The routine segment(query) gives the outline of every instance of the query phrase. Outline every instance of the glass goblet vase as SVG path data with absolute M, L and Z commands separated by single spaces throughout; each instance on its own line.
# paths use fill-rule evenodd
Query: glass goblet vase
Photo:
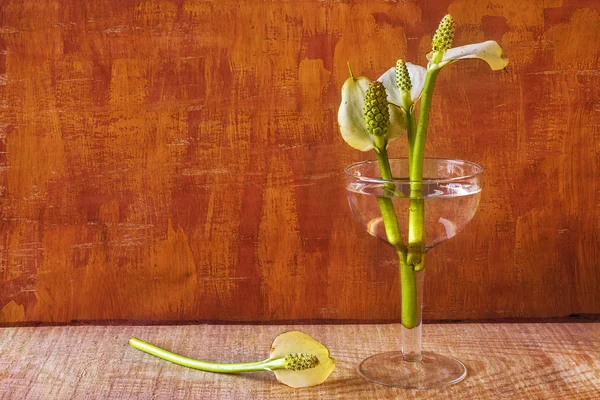
M 402 335 L 402 350 L 372 355 L 359 365 L 359 374 L 367 380 L 384 385 L 395 387 L 424 389 L 445 386 L 459 382 L 466 377 L 466 368 L 461 362 L 451 357 L 421 350 L 422 340 L 422 327 L 421 318 L 425 253 L 436 245 L 456 235 L 473 217 L 479 204 L 481 189 L 480 180 L 483 168 L 477 164 L 465 161 L 446 159 L 425 159 L 423 167 L 423 181 L 409 181 L 409 159 L 390 159 L 390 164 L 393 180 L 382 180 L 378 161 L 359 162 L 348 166 L 345 171 L 347 197 L 353 216 L 370 234 L 388 243 L 395 242 L 393 246 L 399 256 L 401 285 Z M 411 252 L 419 257 L 419 264 L 407 265 L 406 254 Z M 388 239 L 392 232 L 396 232 L 393 236 L 401 238 L 402 242 Z

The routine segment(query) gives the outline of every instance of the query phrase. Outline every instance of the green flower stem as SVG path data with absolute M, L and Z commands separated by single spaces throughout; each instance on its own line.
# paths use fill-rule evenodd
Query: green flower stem
M 398 252 L 400 267 L 401 300 L 401 321 L 403 326 L 408 329 L 411 329 L 416 327 L 418 319 L 417 296 L 417 289 L 415 272 L 412 266 L 406 264 L 406 255 Z
M 391 198 L 383 196 L 377 198 L 383 219 L 387 237 L 389 243 L 395 247 L 399 259 L 400 269 L 401 299 L 401 321 L 402 325 L 409 329 L 414 328 L 417 322 L 417 299 L 415 273 L 411 266 L 406 264 L 406 250 L 402 240 L 397 217 Z M 376 137 L 377 157 L 381 172 L 382 178 L 386 180 L 392 180 L 392 175 L 389 160 L 385 146 L 380 147 Z
M 407 128 L 408 150 L 409 166 L 412 164 L 414 143 L 415 143 L 416 125 L 415 116 L 411 109 L 405 110 L 407 117 Z
M 405 246 L 403 242 L 397 217 L 393 204 L 393 200 L 387 195 L 393 195 L 395 191 L 395 185 L 391 184 L 385 184 L 385 196 L 378 196 L 377 199 L 384 223 L 387 238 L 389 243 L 399 251 L 406 251 Z M 385 180 L 392 180 L 393 178 L 386 147 L 385 139 L 382 137 L 375 137 L 376 154 L 382 177 Z
M 407 255 L 399 253 L 400 269 L 401 299 L 401 321 L 403 326 L 409 330 L 417 326 L 418 317 L 416 283 L 415 272 L 411 264 L 407 264 Z M 417 126 L 413 109 L 412 101 L 402 105 L 407 117 L 407 131 L 409 164 L 409 170 L 412 169 L 413 159 L 414 155 L 413 151 L 415 144 Z M 410 246 L 412 235 L 415 231 L 409 223 L 408 242 Z M 409 206 L 409 219 L 411 210 L 413 206 L 411 198 Z
M 412 159 L 410 162 L 410 176 L 411 184 L 409 214 L 409 230 L 408 247 L 407 264 L 413 267 L 416 271 L 423 269 L 422 259 L 424 248 L 424 201 L 422 195 L 422 184 L 423 174 L 424 152 L 426 138 L 429 120 L 429 115 L 434 88 L 439 71 L 439 69 L 435 68 L 428 70 L 423 88 L 419 115 L 419 119 L 412 151 Z
M 398 250 L 396 251 L 405 251 L 400 232 L 396 214 L 393 206 L 393 202 L 390 198 L 386 197 L 377 197 L 377 199 L 381 212 L 384 221 L 384 225 L 388 242 Z
M 230 373 L 249 372 L 281 369 L 285 369 L 285 358 L 273 359 L 268 359 L 263 361 L 250 363 L 226 364 L 217 363 L 198 360 L 182 356 L 168 351 L 143 341 L 132 336 L 129 343 L 132 347 L 176 364 L 182 366 L 205 371 L 221 373 Z
M 376 150 L 377 157 L 383 180 L 392 180 L 393 178 L 387 152 L 387 144 L 385 138 L 381 136 L 375 136 L 374 139 Z

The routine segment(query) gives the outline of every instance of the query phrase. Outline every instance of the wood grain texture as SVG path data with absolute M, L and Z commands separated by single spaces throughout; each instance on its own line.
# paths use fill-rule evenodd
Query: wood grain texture
M 450 324 L 425 326 L 425 349 L 454 356 L 463 361 L 468 370 L 468 377 L 459 384 L 435 390 L 406 390 L 390 388 L 368 383 L 358 376 L 356 366 L 364 358 L 382 351 L 398 350 L 400 325 L 245 326 L 241 325 L 155 326 L 121 326 L 117 327 L 87 326 L 0 329 L 0 399 L 79 399 L 88 398 L 189 399 L 193 398 L 236 399 L 492 399 L 552 400 L 596 399 L 600 389 L 600 324 Z M 272 341 L 279 333 L 291 329 L 299 329 L 314 336 L 328 346 L 338 367 L 323 385 L 296 391 L 277 382 L 270 372 L 233 375 L 222 375 L 187 369 L 156 358 L 129 347 L 127 342 L 131 334 L 168 349 L 195 357 L 224 362 L 258 361 L 266 358 Z
M 392 249 L 370 237 L 354 222 L 346 203 L 341 171 L 348 163 L 372 157 L 347 147 L 338 132 L 336 113 L 348 60 L 356 72 L 375 78 L 401 57 L 422 64 L 439 17 L 450 11 L 458 22 L 456 44 L 492 39 L 501 42 L 511 62 L 507 73 L 492 73 L 483 62 L 461 62 L 442 71 L 436 91 L 426 155 L 467 159 L 485 165 L 485 186 L 479 213 L 460 235 L 430 252 L 425 297 L 425 319 L 535 318 L 600 313 L 600 72 L 600 4 L 593 0 L 531 0 L 297 1 L 280 2 L 262 1 L 0 0 L 0 323 L 88 320 L 216 320 L 261 321 L 304 319 L 339 320 L 393 320 L 399 316 L 397 268 Z M 391 146 L 392 157 L 407 154 L 402 139 Z

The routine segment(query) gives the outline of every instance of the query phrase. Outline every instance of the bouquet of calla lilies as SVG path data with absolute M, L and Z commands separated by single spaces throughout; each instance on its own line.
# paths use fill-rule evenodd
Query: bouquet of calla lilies
M 338 114 L 338 121 L 343 139 L 352 147 L 361 151 L 375 151 L 383 180 L 393 180 L 387 152 L 388 144 L 407 131 L 410 189 L 410 199 L 407 239 L 402 238 L 395 210 L 390 196 L 394 196 L 395 188 L 392 182 L 386 185 L 386 196 L 379 197 L 378 201 L 388 241 L 395 249 L 399 257 L 402 304 L 402 325 L 409 329 L 418 326 L 416 283 L 415 272 L 424 269 L 425 240 L 424 235 L 424 202 L 422 194 L 424 151 L 429 119 L 429 115 L 434 88 L 438 74 L 446 66 L 460 60 L 471 59 L 480 59 L 488 63 L 492 70 L 503 70 L 508 63 L 499 44 L 494 41 L 489 41 L 452 48 L 455 20 L 448 14 L 441 21 L 432 41 L 432 51 L 427 55 L 428 65 L 424 67 L 400 60 L 374 83 L 364 76 L 355 77 L 350 69 L 350 78 L 343 84 L 342 99 Z M 416 104 L 421 101 L 417 118 Z

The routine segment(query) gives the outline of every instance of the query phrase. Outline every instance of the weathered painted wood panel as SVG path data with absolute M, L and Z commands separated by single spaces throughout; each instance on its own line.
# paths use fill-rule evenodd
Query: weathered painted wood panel
M 479 213 L 463 233 L 429 253 L 425 317 L 429 319 L 462 319 L 563 316 L 575 313 L 600 313 L 600 72 L 600 4 L 594 0 L 328 1 L 68 1 L 0 0 L 0 324 L 29 321 L 116 320 L 390 320 L 399 316 L 397 273 L 393 251 L 361 230 L 347 208 L 341 170 L 352 161 L 373 157 L 350 149 L 339 136 L 335 115 L 349 60 L 355 71 L 375 78 L 401 57 L 423 64 L 436 22 L 448 11 L 458 20 L 456 44 L 492 39 L 501 43 L 511 61 L 508 72 L 492 72 L 480 61 L 460 63 L 443 70 L 436 92 L 427 155 L 467 159 L 484 164 L 486 185 Z M 405 155 L 404 143 L 392 144 L 391 155 Z

